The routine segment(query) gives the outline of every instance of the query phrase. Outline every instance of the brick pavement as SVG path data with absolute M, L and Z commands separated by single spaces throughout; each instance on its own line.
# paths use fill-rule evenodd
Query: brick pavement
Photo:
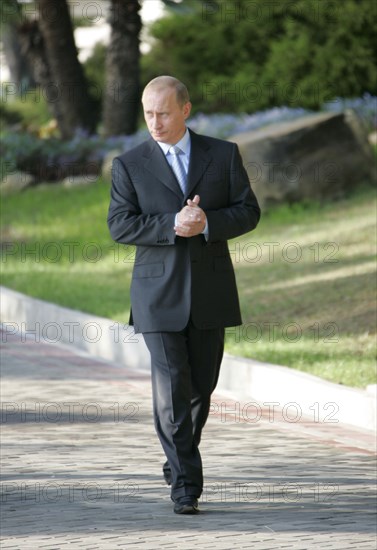
M 202 513 L 197 516 L 178 516 L 173 513 L 168 488 L 163 484 L 161 470 L 163 455 L 153 427 L 149 375 L 78 354 L 68 347 L 44 344 L 9 336 L 2 346 L 2 489 L 1 493 L 2 527 L 1 549 L 154 549 L 254 549 L 259 550 L 290 549 L 303 550 L 318 549 L 359 550 L 376 548 L 375 484 L 376 467 L 372 436 L 336 425 L 310 421 L 290 422 L 277 414 L 271 419 L 271 410 L 265 410 L 251 422 L 252 410 L 216 394 L 201 446 L 205 470 L 205 488 L 200 505 Z

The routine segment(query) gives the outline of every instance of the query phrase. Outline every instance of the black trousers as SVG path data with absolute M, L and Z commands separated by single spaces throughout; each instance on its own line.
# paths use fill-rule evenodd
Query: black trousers
M 153 403 L 153 408 L 155 427 L 169 464 L 172 478 L 171 491 L 173 498 L 189 495 L 200 497 L 203 487 L 203 474 L 199 446 L 202 430 L 208 417 L 210 405 L 210 397 L 217 383 L 224 347 L 224 328 L 207 330 L 197 330 L 190 321 L 184 331 L 176 332 L 143 333 L 144 338 L 151 355 Z

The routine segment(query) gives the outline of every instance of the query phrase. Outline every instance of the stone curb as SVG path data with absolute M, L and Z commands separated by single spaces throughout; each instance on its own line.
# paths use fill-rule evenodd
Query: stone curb
M 316 421 L 329 422 L 337 422 L 368 430 L 376 431 L 376 410 L 375 385 L 369 391 L 351 388 L 325 381 L 317 377 L 289 368 L 225 354 L 216 391 L 228 396 L 234 400 L 241 400 L 247 403 L 258 403 L 270 408 L 282 409 L 288 422 L 296 422 L 302 414 Z M 135 334 L 131 327 L 100 317 L 66 308 L 24 295 L 1 286 L 1 304 L 0 313 L 4 331 L 2 339 L 6 341 L 7 335 L 19 333 L 22 340 L 28 337 L 42 342 L 67 344 L 96 358 L 105 359 L 134 369 L 149 370 L 149 354 L 141 334 Z
M 29 337 L 41 342 L 69 344 L 78 350 L 88 353 L 92 356 L 125 365 L 130 368 L 143 369 L 148 369 L 149 361 L 149 353 L 141 334 L 135 334 L 132 327 L 104 318 L 59 306 L 39 299 L 32 298 L 4 287 L 0 287 L 1 297 L 0 316 L 5 334 L 20 333 L 22 338 Z

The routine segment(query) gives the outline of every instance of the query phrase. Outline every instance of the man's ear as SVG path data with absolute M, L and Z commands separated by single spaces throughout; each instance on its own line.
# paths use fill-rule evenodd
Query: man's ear
M 183 107 L 183 114 L 185 119 L 187 119 L 189 117 L 191 110 L 192 106 L 191 102 L 187 102 Z

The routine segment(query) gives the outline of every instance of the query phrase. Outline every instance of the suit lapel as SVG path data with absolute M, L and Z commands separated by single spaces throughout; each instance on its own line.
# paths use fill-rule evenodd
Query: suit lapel
M 168 163 L 163 152 L 157 143 L 152 139 L 147 143 L 148 147 L 144 154 L 145 158 L 145 169 L 149 171 L 152 175 L 158 179 L 168 188 L 179 197 L 182 199 L 182 192 L 173 172 Z
M 145 169 L 149 171 L 153 176 L 157 178 L 168 188 L 179 197 L 182 198 L 182 192 L 174 174 L 168 163 L 162 150 L 154 140 L 150 139 L 147 143 L 147 147 L 144 154 L 145 160 Z M 192 194 L 194 189 L 200 181 L 212 160 L 209 150 L 209 146 L 206 141 L 189 129 L 191 138 L 191 147 L 189 167 L 187 182 L 187 189 L 184 199 L 186 200 Z
M 199 136 L 190 130 L 191 142 L 191 147 L 187 188 L 185 196 L 185 200 L 192 194 L 194 189 L 198 184 L 207 169 L 208 166 L 212 159 L 208 151 L 209 147 L 207 143 Z

